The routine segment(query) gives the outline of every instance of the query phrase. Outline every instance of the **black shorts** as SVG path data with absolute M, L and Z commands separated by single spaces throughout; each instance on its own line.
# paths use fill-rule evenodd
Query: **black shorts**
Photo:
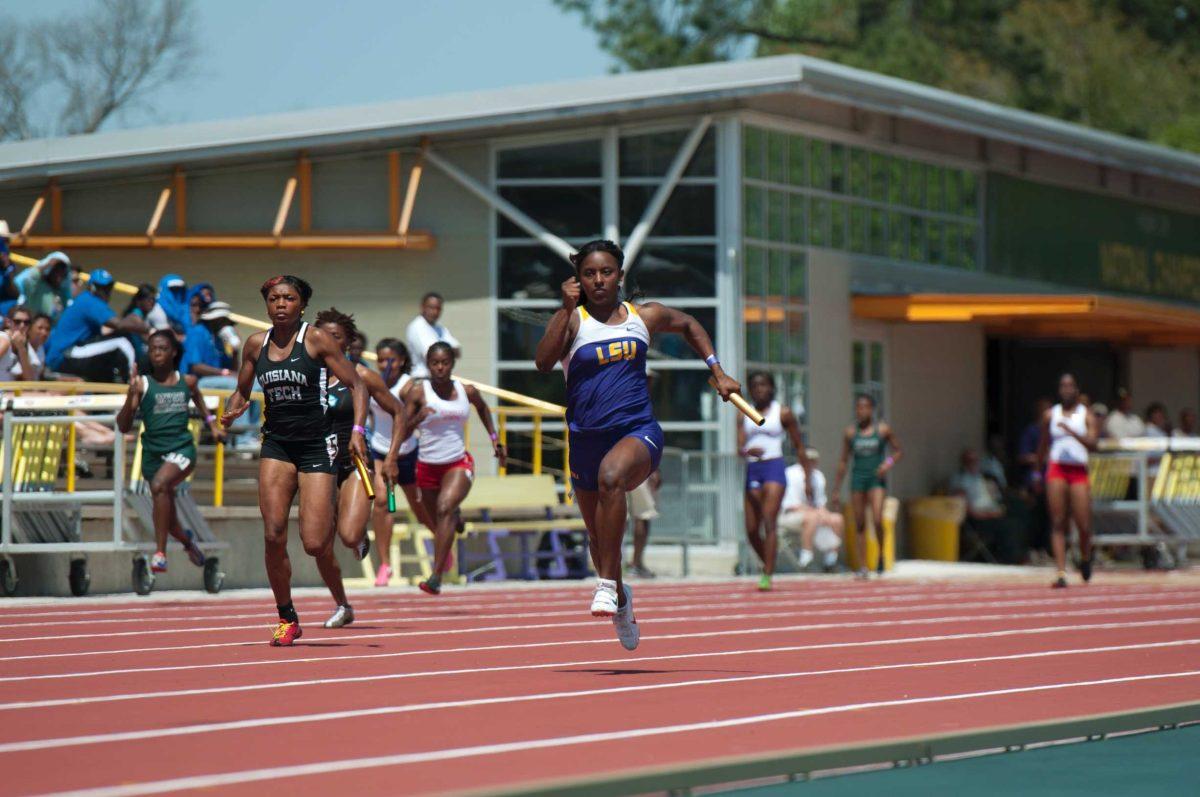
M 398 472 L 398 478 L 396 483 L 401 486 L 416 484 L 416 465 L 418 460 L 419 448 L 415 448 L 410 452 L 397 458 Z M 386 452 L 380 452 L 371 447 L 372 460 L 376 462 L 382 462 L 386 456 Z
M 328 437 L 299 440 L 279 440 L 267 435 L 263 436 L 260 455 L 260 459 L 272 459 L 292 463 L 300 473 L 320 473 L 333 474 L 337 473 L 337 436 L 332 434 Z

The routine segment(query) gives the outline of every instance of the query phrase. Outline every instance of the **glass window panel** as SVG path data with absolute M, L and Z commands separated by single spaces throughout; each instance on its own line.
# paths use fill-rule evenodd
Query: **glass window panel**
M 807 345 L 805 314 L 801 311 L 789 310 L 786 317 L 786 330 L 788 354 L 788 361 L 797 365 L 804 365 L 807 360 Z
M 905 259 L 907 252 L 906 236 L 908 227 L 904 214 L 897 212 L 889 212 L 888 217 L 888 256 L 899 259 Z
M 891 204 L 898 205 L 905 204 L 905 178 L 906 172 L 905 163 L 902 159 L 891 157 L 888 161 L 888 200 Z
M 935 211 L 940 211 L 944 209 L 944 185 L 945 171 L 942 167 L 928 166 L 926 170 L 926 208 Z
M 744 185 L 744 232 L 746 237 L 754 239 L 764 239 L 765 227 L 765 208 L 766 202 L 764 189 L 750 185 Z
M 715 235 L 716 223 L 716 188 L 711 185 L 676 185 L 651 233 L 654 236 Z M 619 190 L 621 232 L 627 236 L 640 220 L 643 213 L 657 187 L 646 185 L 622 185 Z
M 973 269 L 977 267 L 978 228 L 976 224 L 964 224 L 962 232 L 962 262 L 965 267 Z
M 676 448 L 692 451 L 714 450 L 712 446 L 706 447 L 704 441 L 706 433 L 698 430 L 692 431 L 664 431 L 664 442 L 667 447 Z M 696 463 L 702 462 L 701 458 L 695 458 Z
M 555 234 L 566 238 L 587 239 L 598 237 L 601 227 L 601 188 L 597 186 L 581 186 L 555 185 L 551 186 L 501 186 L 498 193 Z M 498 213 L 498 233 L 502 237 L 528 237 L 528 233 Z
M 822 199 L 812 199 L 809 206 L 810 210 L 809 240 L 812 245 L 821 246 L 826 246 L 828 241 L 830 218 L 830 201 Z
M 650 391 L 656 418 L 661 422 L 712 420 L 703 416 L 702 407 L 713 408 L 713 402 L 703 402 L 702 398 L 712 389 L 706 384 L 710 373 L 708 369 L 698 370 L 670 370 L 662 369 L 656 371 L 650 383 Z
M 927 255 L 926 262 L 938 264 L 944 262 L 943 232 L 943 224 L 940 220 L 928 219 L 926 223 L 927 247 Z
M 807 370 L 787 370 L 782 381 L 784 392 L 782 398 L 792 410 L 802 426 L 806 424 L 807 404 Z
M 743 154 L 744 160 L 743 167 L 746 178 L 760 179 L 764 176 L 765 134 L 762 129 L 748 126 L 743 129 Z
M 638 290 L 650 297 L 711 297 L 715 295 L 715 247 L 710 245 L 668 245 L 656 244 L 647 246 L 628 270 L 626 277 L 626 291 L 630 294 Z
M 766 334 L 767 338 L 767 360 L 772 363 L 782 363 L 786 361 L 786 349 L 787 329 L 785 323 L 785 313 L 782 308 L 770 308 L 767 312 Z
M 768 252 L 768 280 L 767 285 L 768 299 L 772 301 L 781 302 L 786 299 L 786 289 L 787 271 L 789 267 L 789 257 L 786 251 L 773 249 Z
M 745 251 L 744 276 L 743 290 L 746 298 L 764 296 L 765 282 L 766 254 L 764 249 L 758 247 L 748 246 Z
M 788 240 L 794 244 L 802 244 L 806 243 L 807 224 L 806 213 L 808 201 L 803 195 L 791 194 L 788 198 L 789 209 L 788 230 Z
M 847 189 L 847 148 L 840 144 L 834 143 L 829 146 L 829 156 L 830 190 L 837 193 L 845 193 Z
M 601 178 L 601 148 L 599 139 L 549 144 L 515 149 L 505 149 L 497 151 L 497 177 L 502 178 Z
M 878 342 L 870 342 L 870 380 L 880 385 L 883 381 L 883 357 L 882 344 Z
M 978 208 L 978 200 L 979 182 L 977 177 L 974 173 L 967 171 L 961 172 L 962 184 L 962 193 L 963 203 L 962 212 L 973 217 L 977 214 Z
M 886 253 L 885 232 L 885 216 L 884 211 L 877 209 L 871 209 L 870 214 L 870 223 L 869 227 L 870 235 L 870 253 L 876 255 L 883 255 Z
M 924 226 L 922 218 L 915 216 L 908 216 L 908 259 L 915 262 L 924 262 Z
M 782 241 L 786 239 L 785 225 L 787 197 L 785 193 L 781 191 L 769 190 L 767 194 L 767 224 L 766 237 L 772 241 Z
M 845 249 L 847 245 L 847 204 L 840 201 L 832 201 L 831 206 L 831 234 L 828 246 L 838 249 Z
M 794 186 L 808 186 L 807 166 L 808 162 L 808 141 L 802 137 L 796 136 L 789 136 L 788 166 L 789 170 L 789 183 Z
M 963 214 L 962 203 L 961 171 L 951 169 L 947 171 L 946 175 L 945 190 L 945 208 L 946 212 L 959 215 Z
M 504 360 L 534 360 L 536 347 L 553 313 L 553 309 L 504 307 L 498 310 L 498 321 L 497 330 L 500 346 L 500 358 Z
M 691 131 L 683 129 L 645 134 L 622 136 L 619 145 L 619 163 L 620 175 L 625 177 L 665 176 L 679 150 Z M 705 135 L 684 172 L 688 176 L 711 176 L 715 174 L 715 141 L 714 132 L 711 128 Z M 751 138 L 746 138 L 748 148 Z
M 652 338 L 649 353 L 651 367 L 655 360 L 694 360 L 699 361 L 696 354 L 687 343 L 682 335 L 675 333 L 659 333 Z M 715 308 L 686 308 L 685 311 L 696 319 L 706 331 L 713 342 L 714 346 L 718 346 Z
M 865 151 L 858 149 L 852 150 L 850 183 L 850 190 L 855 196 L 864 197 L 868 195 L 868 156 Z
M 525 299 L 530 298 L 547 298 L 554 299 L 560 297 L 560 284 L 571 275 L 571 267 L 558 255 L 544 247 L 532 245 L 504 246 L 499 248 L 499 262 L 498 295 L 503 298 Z
M 908 178 L 906 182 L 907 192 L 907 203 L 910 207 L 919 208 L 923 207 L 924 202 L 925 168 L 924 164 L 916 161 L 909 161 Z
M 760 319 L 763 315 L 760 307 L 747 307 L 747 314 L 751 320 L 747 320 L 744 326 L 746 345 L 746 356 L 749 361 L 762 361 L 765 357 L 765 350 L 764 325 L 755 319 Z
M 852 342 L 852 361 L 853 381 L 856 385 L 864 382 L 867 371 L 866 364 L 866 350 L 864 344 L 859 341 Z
M 775 131 L 768 133 L 767 146 L 767 179 L 772 182 L 785 184 L 788 178 L 787 161 L 788 143 L 786 134 Z
M 809 164 L 811 183 L 812 187 L 824 190 L 829 190 L 829 154 L 827 142 L 813 140 L 810 145 L 810 155 Z
M 499 383 L 502 388 L 565 406 L 566 400 L 565 381 L 560 373 L 542 374 L 533 369 L 525 370 L 506 369 L 499 372 Z
M 789 272 L 787 285 L 789 302 L 806 303 L 807 293 L 806 255 L 801 252 L 791 252 L 789 260 Z
M 851 251 L 858 252 L 867 252 L 867 209 L 861 206 L 855 205 L 850 209 L 850 235 L 849 242 Z
M 887 182 L 888 175 L 887 168 L 887 156 L 877 153 L 870 153 L 870 190 L 869 195 L 871 199 L 882 202 L 888 199 Z
M 961 247 L 960 225 L 948 221 L 945 225 L 944 241 L 945 253 L 944 262 L 949 265 L 956 266 L 962 266 Z

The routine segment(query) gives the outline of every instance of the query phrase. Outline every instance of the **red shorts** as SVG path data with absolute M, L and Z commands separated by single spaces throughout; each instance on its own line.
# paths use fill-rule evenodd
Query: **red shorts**
M 470 453 L 465 453 L 462 458 L 448 463 L 435 464 L 418 461 L 416 468 L 416 484 L 420 489 L 431 490 L 440 489 L 443 477 L 451 470 L 460 469 L 467 471 L 468 479 L 473 480 L 474 472 L 474 460 Z
M 1086 465 L 1066 463 L 1050 462 L 1045 476 L 1047 482 L 1055 480 L 1064 481 L 1069 485 L 1088 484 L 1088 470 Z

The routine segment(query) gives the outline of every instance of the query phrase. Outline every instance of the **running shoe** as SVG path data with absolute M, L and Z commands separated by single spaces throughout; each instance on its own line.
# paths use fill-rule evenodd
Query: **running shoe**
M 281 619 L 274 632 L 273 637 L 270 643 L 271 646 L 292 646 L 293 642 L 302 636 L 302 631 L 298 622 L 290 622 Z
M 428 594 L 433 595 L 440 595 L 441 589 L 441 580 L 439 576 L 431 576 L 429 579 L 422 581 L 418 584 L 419 589 Z
M 351 605 L 346 604 L 338 606 L 328 620 L 325 621 L 323 628 L 339 628 L 347 626 L 353 623 L 355 619 L 354 611 Z
M 168 569 L 168 565 L 166 556 L 164 552 L 159 551 L 154 554 L 151 559 L 151 566 L 150 568 L 152 573 L 166 573 Z
M 355 556 L 360 561 L 364 560 L 368 556 L 370 549 L 370 539 L 368 534 L 364 533 L 364 535 L 359 543 L 355 547 Z
M 205 554 L 199 549 L 194 532 L 188 528 L 184 533 L 187 538 L 184 547 L 190 561 L 197 567 L 203 567 L 206 560 Z
M 860 567 L 856 572 L 856 578 L 859 580 L 864 580 L 864 581 L 869 579 L 869 572 L 866 567 Z
M 1080 562 L 1080 572 L 1085 583 L 1089 583 L 1093 573 L 1094 553 L 1094 548 L 1090 556 Z
M 1052 584 L 1052 588 L 1057 589 L 1064 589 L 1068 587 L 1067 577 L 1065 573 L 1060 571 L 1056 580 Z
M 632 651 L 637 648 L 640 640 L 640 632 L 633 612 L 632 591 L 628 585 L 622 584 L 623 590 L 626 600 L 624 607 L 619 607 L 612 616 L 618 639 L 626 650 Z
M 885 569 L 884 564 L 884 559 L 881 552 L 878 558 L 876 571 L 878 576 L 881 577 L 884 575 Z
M 762 592 L 767 592 L 772 590 L 772 577 L 764 572 L 760 577 L 758 584 L 758 590 Z
M 651 579 L 656 578 L 656 574 L 644 566 L 634 565 L 629 565 L 626 569 L 627 574 L 638 578 Z
M 593 617 L 612 617 L 617 613 L 618 605 L 615 580 L 603 579 L 598 578 L 590 611 Z
M 390 582 L 392 571 L 389 565 L 381 564 L 378 569 L 375 584 L 376 587 L 382 587 L 387 586 Z

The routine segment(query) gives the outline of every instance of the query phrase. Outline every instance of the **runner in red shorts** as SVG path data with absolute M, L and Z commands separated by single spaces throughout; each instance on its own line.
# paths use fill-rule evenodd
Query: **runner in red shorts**
M 408 427 L 401 439 L 407 438 L 418 427 L 421 431 L 416 478 L 424 507 L 434 522 L 435 548 L 434 571 L 430 578 L 419 584 L 420 589 L 432 595 L 440 594 L 442 573 L 448 568 L 458 517 L 458 508 L 469 492 L 474 475 L 474 460 L 465 448 L 465 428 L 473 405 L 490 437 L 496 457 L 503 468 L 506 457 L 504 447 L 499 443 L 489 408 L 473 386 L 466 386 L 451 376 L 455 358 L 453 349 L 443 341 L 430 346 L 426 358 L 430 378 L 420 383 L 420 388 L 408 391 L 406 402 Z
M 1084 582 L 1089 581 L 1092 575 L 1091 508 L 1087 462 L 1089 451 L 1095 450 L 1099 435 L 1095 418 L 1081 401 L 1078 385 L 1074 376 L 1068 373 L 1060 376 L 1059 387 L 1060 402 L 1043 415 L 1038 461 L 1049 464 L 1046 470 L 1046 492 L 1052 531 L 1052 546 L 1058 570 L 1057 577 L 1052 587 L 1066 588 L 1066 546 L 1068 518 L 1072 519 L 1078 531 L 1081 557 L 1080 569 Z

